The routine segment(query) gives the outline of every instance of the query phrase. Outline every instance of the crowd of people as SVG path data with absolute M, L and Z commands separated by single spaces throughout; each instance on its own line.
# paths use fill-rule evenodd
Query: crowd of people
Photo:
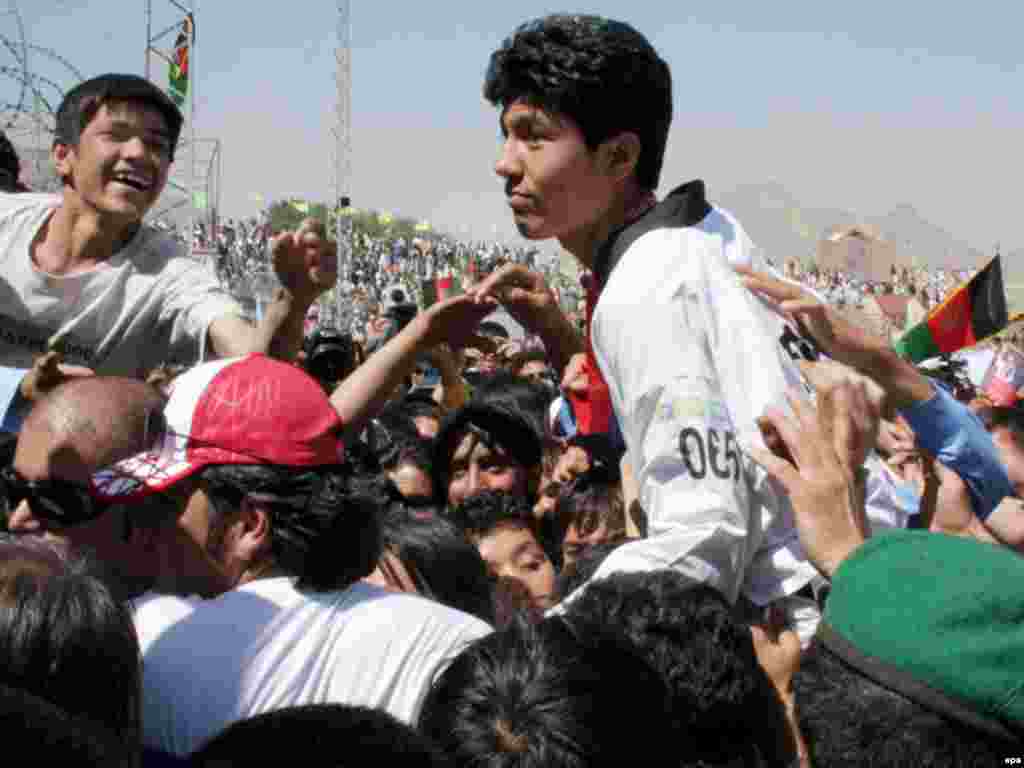
M 393 287 L 400 272 L 427 279 L 460 252 L 458 243 L 361 242 L 350 277 L 366 290 L 370 313 L 359 332 L 309 321 L 337 280 L 337 246 L 314 219 L 283 233 L 239 224 L 216 267 L 187 258 L 178 240 L 142 222 L 166 183 L 183 118 L 174 102 L 144 78 L 103 74 L 69 90 L 59 109 L 52 157 L 64 185 L 60 196 L 0 192 L 0 497 L 6 530 L 0 536 L 0 722 L 14 749 L 79 766 L 231 766 L 289 759 L 307 765 L 616 766 L 637 756 L 674 766 L 981 766 L 1024 758 L 1024 412 L 949 391 L 797 282 L 773 271 L 733 216 L 709 202 L 701 180 L 656 197 L 672 113 L 672 75 L 648 41 L 628 24 L 599 17 L 555 14 L 520 25 L 488 61 L 483 96 L 498 109 L 504 143 L 496 168 L 519 232 L 532 242 L 555 237 L 584 271 L 585 317 L 569 317 L 530 256 L 498 253 L 457 295 L 426 302 Z M 254 321 L 225 287 L 249 268 L 248 248 L 266 255 L 278 288 Z M 526 331 L 521 339 L 491 317 L 500 309 Z

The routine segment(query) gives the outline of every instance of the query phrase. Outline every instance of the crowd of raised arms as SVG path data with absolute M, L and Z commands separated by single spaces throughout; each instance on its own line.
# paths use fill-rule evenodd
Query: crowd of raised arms
M 349 275 L 367 312 L 350 328 L 335 328 L 315 310 L 338 280 L 337 247 L 315 219 L 276 234 L 253 222 L 216 233 L 216 260 L 190 259 L 181 240 L 144 221 L 166 184 L 183 118 L 162 90 L 135 75 L 101 74 L 69 90 L 59 108 L 51 157 L 63 187 L 57 195 L 36 194 L 20 185 L 14 151 L 0 146 L 0 424 L 0 721 L 9 752 L 67 766 L 247 765 L 586 768 L 646 760 L 664 766 L 993 766 L 1024 758 L 1024 427 L 1012 339 L 993 350 L 1003 388 L 946 386 L 844 315 L 847 294 L 914 293 L 931 307 L 969 273 L 906 270 L 879 287 L 836 272 L 769 264 L 733 215 L 712 204 L 700 179 L 658 188 L 673 109 L 671 72 L 646 38 L 625 22 L 559 13 L 523 24 L 489 57 L 482 87 L 505 137 L 495 169 L 519 233 L 530 242 L 553 238 L 579 263 L 585 310 L 568 315 L 529 251 L 505 252 L 438 239 L 422 243 L 364 242 Z M 493 263 L 458 278 L 462 292 L 425 302 L 398 277 L 444 274 L 459 248 L 475 248 Z M 254 318 L 231 293 L 265 251 L 277 287 Z M 982 339 L 986 295 L 972 290 L 964 321 Z

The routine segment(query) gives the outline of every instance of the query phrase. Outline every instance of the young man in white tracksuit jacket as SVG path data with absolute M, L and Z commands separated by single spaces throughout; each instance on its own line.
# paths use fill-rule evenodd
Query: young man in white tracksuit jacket
M 655 197 L 672 111 L 670 71 L 644 37 L 627 25 L 597 17 L 555 15 L 522 25 L 491 58 L 484 89 L 485 97 L 500 108 L 504 144 L 497 165 L 519 233 L 530 239 L 557 238 L 593 276 L 590 362 L 603 373 L 649 520 L 649 537 L 618 548 L 597 573 L 671 568 L 716 587 L 734 602 L 741 594 L 760 607 L 801 589 L 816 576 L 800 549 L 785 499 L 768 483 L 766 473 L 740 450 L 744 441 L 760 439 L 755 421 L 767 405 L 784 405 L 786 390 L 803 386 L 795 359 L 815 356 L 814 347 L 741 284 L 729 265 L 759 266 L 752 243 L 735 218 L 707 203 L 703 182 L 684 184 L 658 203 Z M 549 349 L 564 353 L 566 333 L 560 333 L 557 305 L 545 299 L 546 288 L 523 268 L 509 267 L 479 285 L 478 296 L 496 298 L 540 330 Z
M 649 523 L 649 537 L 618 547 L 598 569 L 595 579 L 614 571 L 670 568 L 716 587 L 732 601 L 744 598 L 760 608 L 779 600 L 806 642 L 819 616 L 810 586 L 816 575 L 796 537 L 789 500 L 741 447 L 761 441 L 757 420 L 769 405 L 785 407 L 786 391 L 807 393 L 797 361 L 817 359 L 815 344 L 741 283 L 733 266 L 769 270 L 735 218 L 709 204 L 701 180 L 678 187 L 659 203 L 655 197 L 672 116 L 672 79 L 667 65 L 643 36 L 626 24 L 594 16 L 556 14 L 521 25 L 491 57 L 484 85 L 484 97 L 501 109 L 502 149 L 496 166 L 520 233 L 530 239 L 556 238 L 589 273 L 587 366 L 589 425 L 602 424 L 599 405 L 610 402 L 619 423 Z M 918 443 L 964 479 L 977 516 L 983 521 L 1012 489 L 990 438 L 963 407 L 925 383 L 913 369 L 870 344 L 845 348 L 830 341 L 829 354 L 880 380 L 915 430 Z M 585 348 L 566 323 L 542 278 L 517 265 L 498 271 L 473 290 L 480 301 L 500 301 L 522 323 L 540 334 L 553 361 L 560 365 Z M 869 472 L 865 494 L 871 524 L 901 528 L 907 517 L 881 472 Z

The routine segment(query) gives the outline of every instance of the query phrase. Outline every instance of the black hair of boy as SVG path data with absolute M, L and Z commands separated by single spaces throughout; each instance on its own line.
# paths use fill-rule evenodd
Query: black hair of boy
M 20 160 L 12 143 L 5 133 L 0 129 L 0 192 L 14 193 L 20 190 L 18 180 L 20 176 L 21 166 Z
M 133 768 L 138 765 L 139 753 L 128 751 L 112 730 L 88 718 L 71 715 L 51 702 L 18 688 L 13 688 L 0 683 L 0 730 L 4 735 L 4 749 L 13 763 L 17 762 L 16 755 L 21 754 L 23 760 L 46 766 L 60 766 L 70 768 Z
M 490 58 L 483 90 L 484 98 L 503 109 L 518 101 L 573 120 L 581 130 L 587 146 L 592 150 L 609 139 L 626 132 L 636 133 L 642 147 L 635 175 L 640 188 L 654 191 L 658 186 L 672 115 L 672 81 L 669 68 L 645 37 L 628 24 L 590 15 L 554 14 L 522 24 Z
M 554 521 L 548 517 L 541 521 L 536 518 L 528 501 L 517 494 L 486 490 L 474 495 L 448 510 L 449 519 L 470 538 L 484 537 L 502 526 L 517 526 L 530 531 L 557 570 L 561 562 L 560 548 Z
M 316 704 L 275 710 L 231 725 L 191 755 L 189 764 L 198 768 L 250 768 L 261 765 L 293 765 L 305 768 L 335 768 L 339 766 L 354 768 L 382 768 L 389 765 L 398 768 L 441 768 L 448 763 L 434 745 L 411 727 L 400 722 L 384 711 L 339 704 Z
M 555 616 L 532 626 L 518 619 L 507 628 L 475 641 L 445 669 L 426 696 L 419 723 L 420 730 L 439 745 L 458 768 L 618 768 L 636 761 L 640 748 L 647 767 L 678 766 L 671 738 L 663 682 L 618 632 L 602 626 L 578 627 Z
M 411 508 L 402 501 L 392 501 L 380 516 L 384 554 L 391 554 L 400 561 L 420 595 L 472 615 L 492 625 L 495 621 L 493 594 L 493 584 L 486 565 L 478 550 L 453 523 L 439 516 L 430 508 Z
M 751 764 L 784 765 L 796 753 L 789 741 L 784 708 L 769 678 L 758 662 L 749 627 L 735 619 L 732 608 L 719 592 L 706 585 L 697 585 L 676 571 L 662 570 L 640 573 L 619 573 L 591 583 L 567 607 L 566 620 L 621 627 L 643 656 L 660 672 L 670 692 L 678 761 L 680 766 L 728 766 L 739 760 Z
M 104 105 L 128 102 L 139 103 L 153 108 L 163 116 L 168 132 L 171 161 L 178 142 L 184 119 L 180 110 L 160 88 L 144 78 L 128 74 L 105 74 L 80 83 L 65 94 L 57 111 L 54 144 L 77 146 L 86 127 Z
M 855 669 L 815 639 L 802 655 L 800 666 L 793 681 L 799 725 L 813 766 L 817 768 L 836 768 L 855 765 L 869 765 L 873 768 L 895 768 L 908 765 L 927 765 L 933 768 L 969 768 L 986 765 L 1001 765 L 1008 756 L 1024 757 L 1024 740 L 1012 742 L 972 728 L 967 724 L 951 720 L 872 680 Z
M 23 690 L 52 703 L 70 716 L 84 717 L 112 731 L 127 752 L 138 752 L 140 733 L 141 664 L 139 647 L 131 615 L 100 577 L 98 566 L 83 558 L 68 558 L 41 540 L 30 537 L 4 537 L 0 539 L 0 683 Z

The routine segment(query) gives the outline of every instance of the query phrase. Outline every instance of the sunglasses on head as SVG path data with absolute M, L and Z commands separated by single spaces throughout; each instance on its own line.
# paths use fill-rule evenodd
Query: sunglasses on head
M 99 517 L 108 506 L 94 497 L 89 489 L 71 482 L 57 479 L 33 481 L 26 480 L 13 467 L 9 466 L 0 471 L 0 503 L 5 519 L 23 502 L 27 501 L 35 517 L 66 527 L 91 521 Z

